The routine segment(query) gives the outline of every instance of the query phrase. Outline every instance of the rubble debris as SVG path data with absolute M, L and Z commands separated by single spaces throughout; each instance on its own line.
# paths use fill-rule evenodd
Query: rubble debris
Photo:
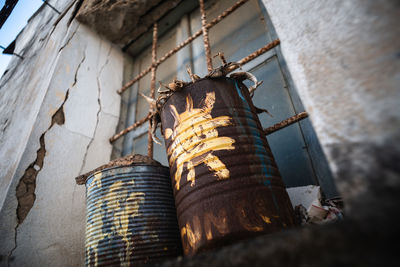
M 324 220 L 326 216 L 328 213 L 328 208 L 323 206 L 322 205 L 319 199 L 315 199 L 307 210 L 307 213 L 309 217 L 309 220 L 307 220 L 311 223 L 319 223 Z
M 336 221 L 343 220 L 344 218 L 343 211 L 343 201 L 339 198 L 323 200 L 320 193 L 314 199 L 308 206 L 309 207 L 304 207 L 302 204 L 296 205 L 294 209 L 296 221 L 298 225 L 303 226 L 309 224 L 323 224 Z
M 295 216 L 296 224 L 302 226 L 306 224 L 309 219 L 309 217 L 306 209 L 302 204 L 298 204 L 300 205 L 295 206 L 294 211 Z

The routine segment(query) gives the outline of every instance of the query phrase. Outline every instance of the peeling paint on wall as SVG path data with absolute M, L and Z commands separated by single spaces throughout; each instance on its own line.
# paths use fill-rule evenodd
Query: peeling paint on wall
M 21 224 L 24 220 L 32 207 L 36 198 L 35 192 L 36 184 L 36 178 L 38 173 L 43 166 L 44 159 L 46 152 L 44 138 L 44 133 L 40 138 L 40 147 L 37 153 L 37 157 L 35 161 L 27 168 L 16 189 L 16 196 L 18 201 L 17 214 L 18 224 Z
M 52 128 L 54 124 L 62 125 L 65 121 L 63 107 L 68 98 L 69 91 L 68 89 L 65 98 L 62 104 L 57 111 L 53 114 L 51 124 L 49 128 L 41 135 L 40 140 L 40 147 L 37 151 L 37 156 L 35 161 L 26 169 L 24 174 L 20 180 L 17 186 L 16 190 L 16 194 L 18 202 L 17 213 L 18 224 L 21 224 L 24 220 L 33 206 L 36 198 L 35 192 L 36 184 L 36 178 L 39 172 L 43 168 L 44 159 L 46 155 L 45 140 L 45 135 L 48 130 Z
M 36 179 L 40 171 L 43 167 L 44 161 L 46 154 L 45 139 L 45 135 L 55 124 L 62 125 L 65 123 L 65 117 L 63 107 L 68 98 L 69 92 L 68 88 L 64 100 L 58 110 L 53 114 L 49 128 L 41 135 L 39 140 L 40 144 L 40 147 L 37 151 L 37 155 L 35 161 L 31 163 L 25 171 L 18 184 L 16 188 L 16 194 L 18 205 L 16 210 L 18 223 L 15 228 L 15 246 L 10 252 L 8 256 L 8 264 L 10 267 L 10 262 L 13 258 L 12 255 L 14 251 L 17 247 L 17 230 L 20 224 L 22 224 L 32 208 L 36 199 L 35 188 L 36 190 Z

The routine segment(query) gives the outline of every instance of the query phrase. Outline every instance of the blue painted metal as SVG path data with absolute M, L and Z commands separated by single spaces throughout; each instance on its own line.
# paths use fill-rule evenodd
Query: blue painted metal
M 181 247 L 175 209 L 168 168 L 159 166 L 143 165 L 136 165 L 128 167 L 115 167 L 99 171 L 89 176 L 86 182 L 87 206 L 86 247 L 86 266 L 129 266 L 133 264 L 153 263 L 168 258 L 175 257 L 181 254 Z

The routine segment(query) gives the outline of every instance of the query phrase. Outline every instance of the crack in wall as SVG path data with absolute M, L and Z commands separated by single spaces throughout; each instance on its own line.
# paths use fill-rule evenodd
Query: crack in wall
M 71 88 L 75 86 L 77 82 L 77 78 L 78 72 L 81 66 L 85 60 L 86 58 L 86 53 L 84 53 L 82 59 L 78 65 L 74 76 L 74 81 L 71 87 Z
M 83 3 L 83 0 L 78 0 L 76 5 L 71 15 L 71 16 L 68 21 L 67 25 L 69 26 L 72 22 L 76 16 L 80 9 Z
M 43 167 L 44 163 L 44 159 L 46 155 L 45 138 L 45 134 L 55 125 L 53 124 L 63 125 L 65 122 L 64 105 L 68 99 L 69 93 L 69 89 L 68 89 L 65 97 L 63 102 L 57 111 L 53 115 L 51 119 L 51 123 L 47 130 L 40 136 L 39 140 L 40 146 L 37 152 L 35 161 L 31 163 L 25 171 L 23 175 L 20 179 L 18 184 L 16 188 L 16 195 L 18 204 L 16 212 L 17 214 L 17 224 L 14 229 L 15 233 L 14 238 L 14 242 L 15 246 L 10 252 L 8 256 L 8 267 L 13 259 L 12 255 L 14 251 L 17 247 L 17 232 L 19 225 L 23 222 L 33 206 L 36 199 L 35 188 L 36 190 L 36 179 L 38 174 Z
M 81 66 L 87 56 L 84 53 L 82 59 L 78 65 L 74 77 L 74 81 L 71 88 L 67 89 L 65 97 L 62 103 L 55 113 L 52 116 L 50 125 L 44 133 L 39 138 L 40 147 L 37 151 L 37 155 L 35 161 L 31 163 L 25 171 L 23 176 L 20 179 L 16 189 L 16 194 L 18 205 L 16 210 L 17 218 L 17 223 L 14 229 L 14 246 L 8 256 L 8 265 L 9 267 L 14 258 L 12 255 L 17 247 L 17 231 L 20 224 L 22 224 L 28 214 L 33 206 L 36 199 L 35 188 L 36 190 L 36 177 L 43 167 L 44 161 L 46 154 L 45 139 L 45 135 L 55 124 L 62 125 L 65 123 L 64 105 L 68 99 L 70 89 L 76 85 L 77 81 L 77 76 Z
M 0 129 L 1 127 L 0 134 L 0 139 L 4 133 L 9 125 L 10 123 L 10 118 L 4 118 L 3 122 L 0 123 Z
M 51 123 L 47 130 L 42 134 L 39 140 L 40 142 L 40 147 L 37 151 L 37 156 L 35 161 L 29 165 L 19 182 L 16 189 L 16 194 L 18 202 L 17 213 L 18 224 L 22 223 L 31 209 L 36 198 L 35 192 L 36 184 L 36 178 L 39 172 L 42 168 L 46 151 L 44 139 L 45 135 L 54 125 L 54 124 L 63 125 L 65 122 L 64 105 L 68 99 L 70 89 L 66 90 L 66 95 L 63 102 L 60 106 L 58 110 L 54 113 L 51 119 Z M 72 87 L 76 85 L 77 79 L 77 75 L 81 65 L 85 59 L 85 53 L 82 59 L 78 65 L 75 73 L 74 80 Z
M 50 34 L 51 35 L 57 27 L 60 22 L 67 14 L 71 8 L 75 5 L 76 1 L 77 0 L 75 0 L 71 2 L 57 18 L 53 24 L 52 27 Z M 68 21 L 66 26 L 69 27 L 75 16 L 74 13 L 72 13 Z M 83 1 L 81 0 L 80 0 L 78 1 Z
M 59 52 L 65 48 L 70 42 L 76 33 L 79 28 L 80 25 L 78 23 L 78 25 L 71 35 L 62 47 L 60 47 Z
M 16 189 L 16 195 L 18 203 L 17 214 L 18 224 L 22 223 L 31 209 L 36 198 L 35 192 L 36 184 L 36 178 L 39 172 L 43 168 L 44 158 L 46 153 L 45 142 L 44 138 L 48 130 L 52 128 L 54 124 L 63 125 L 65 121 L 65 117 L 63 107 L 68 98 L 69 92 L 68 88 L 65 98 L 63 102 L 57 111 L 53 114 L 50 126 L 41 136 L 39 140 L 40 142 L 40 147 L 37 152 L 36 160 L 32 163 L 28 167 L 19 182 Z
M 95 129 L 92 137 L 87 145 L 84 157 L 83 162 L 81 166 L 79 174 L 82 174 L 82 172 L 86 164 L 88 152 L 90 147 L 94 140 L 96 135 L 97 130 L 99 123 L 100 112 L 102 111 L 101 98 L 101 88 L 99 79 L 106 65 L 108 64 L 110 55 L 112 50 L 112 46 L 111 46 L 107 54 L 106 60 L 105 62 L 100 69 L 98 73 L 96 78 L 97 82 L 97 86 L 98 92 L 97 99 L 99 108 L 97 112 Z

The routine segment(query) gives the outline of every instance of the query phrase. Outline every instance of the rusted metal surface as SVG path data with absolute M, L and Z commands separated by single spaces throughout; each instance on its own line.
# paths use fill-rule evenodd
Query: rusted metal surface
M 168 258 L 177 256 L 181 254 L 181 247 L 175 209 L 168 168 L 164 167 L 147 165 L 138 165 L 127 167 L 115 167 L 96 172 L 89 177 L 86 183 L 87 207 L 86 246 L 86 266 L 129 266 L 137 264 L 156 262 Z
M 264 128 L 264 133 L 265 135 L 269 135 L 270 134 L 286 127 L 303 119 L 308 117 L 308 113 L 306 112 L 302 112 L 300 113 L 295 115 L 272 126 L 265 129 Z
M 205 78 L 185 86 L 182 90 L 174 93 L 166 102 L 161 111 L 161 116 L 169 163 L 182 242 L 185 254 L 190 255 L 255 235 L 277 231 L 294 224 L 292 207 L 264 133 L 255 108 L 251 100 L 248 90 L 242 82 L 229 78 Z
M 190 43 L 195 39 L 200 36 L 203 32 L 202 28 L 198 31 L 181 43 L 176 47 L 168 52 L 162 57 L 157 61 L 156 66 L 160 65 L 163 62 L 173 55 L 181 49 Z M 237 2 L 234 5 L 227 9 L 217 17 L 205 26 L 208 30 L 214 26 L 227 16 L 231 14 L 241 6 L 250 0 L 241 0 Z M 117 91 L 120 95 L 122 93 L 135 83 L 142 78 L 151 71 L 151 66 L 150 66 L 144 70 L 140 73 L 134 78 Z
M 156 77 L 156 73 L 157 67 L 155 64 L 157 60 L 157 42 L 158 26 L 156 22 L 153 27 L 153 31 L 152 52 L 152 61 L 151 74 L 150 93 L 150 97 L 154 99 L 155 97 Z M 148 156 L 153 159 L 153 144 L 152 127 L 152 123 L 153 122 L 149 121 L 148 140 Z M 150 112 L 154 112 L 155 111 L 150 105 Z
M 184 41 L 179 44 L 178 46 L 171 50 L 165 55 L 157 61 L 158 66 L 160 64 L 173 55 L 188 44 L 198 37 L 203 33 L 202 28 L 195 33 Z M 226 10 L 217 17 L 207 24 L 207 29 L 209 29 L 216 25 L 218 23 L 223 19 L 234 12 L 237 9 L 245 3 L 249 1 L 250 0 L 241 0 L 236 3 L 231 7 Z
M 274 40 L 263 47 L 255 51 L 249 55 L 237 62 L 241 65 L 243 65 L 254 59 L 259 56 L 263 54 L 272 49 L 280 44 L 280 40 L 279 39 L 275 39 L 277 40 Z
M 201 15 L 201 20 L 203 39 L 205 51 L 206 60 L 207 64 L 208 72 L 210 72 L 213 70 L 211 54 L 211 51 L 209 38 L 207 25 L 206 14 L 204 4 L 204 0 L 199 0 L 200 11 Z
M 226 60 L 223 52 L 219 52 L 213 57 L 216 58 L 214 57 L 219 57 L 223 65 L 226 65 L 228 62 Z
M 136 128 L 142 125 L 151 118 L 154 113 L 150 112 L 147 115 L 147 116 L 136 122 L 130 126 L 116 134 L 109 139 L 110 143 L 112 143 L 114 142 L 122 136 L 126 134 Z

